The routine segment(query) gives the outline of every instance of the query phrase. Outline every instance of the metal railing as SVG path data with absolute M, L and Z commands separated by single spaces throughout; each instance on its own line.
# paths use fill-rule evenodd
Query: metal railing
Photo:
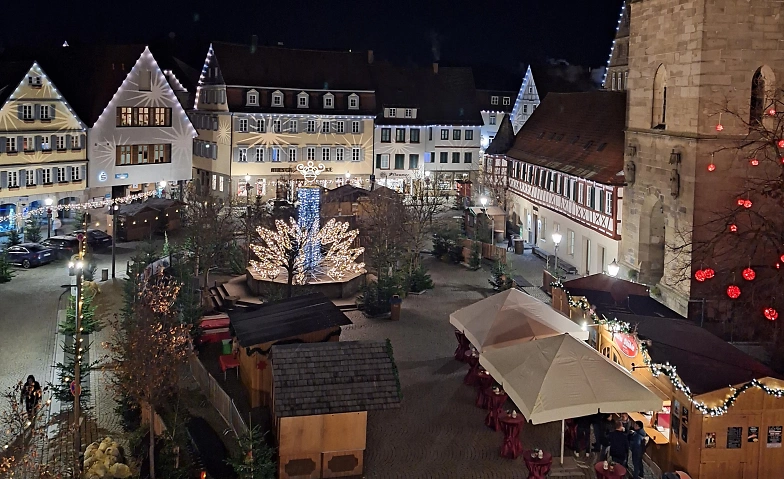
M 195 354 L 191 354 L 188 359 L 190 371 L 200 386 L 209 401 L 237 436 L 248 433 L 248 428 L 246 424 L 238 410 L 234 401 L 223 389 L 217 381 L 207 370 Z

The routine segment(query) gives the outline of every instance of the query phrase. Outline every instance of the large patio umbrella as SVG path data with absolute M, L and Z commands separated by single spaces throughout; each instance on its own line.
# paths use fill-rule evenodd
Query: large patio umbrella
M 586 343 L 566 334 L 512 345 L 504 348 L 488 350 L 481 354 L 479 362 L 503 387 L 505 391 L 526 418 L 535 424 L 557 421 L 566 419 L 598 413 L 614 413 L 640 411 L 657 411 L 661 409 L 662 400 L 638 381 L 626 370 L 606 358 Z M 560 454 L 563 459 L 563 434 Z
M 516 289 L 509 289 L 456 311 L 450 315 L 450 323 L 465 334 L 466 338 L 481 352 L 494 348 L 502 348 L 517 343 L 554 336 L 567 333 L 583 340 L 588 340 L 588 332 L 541 301 Z

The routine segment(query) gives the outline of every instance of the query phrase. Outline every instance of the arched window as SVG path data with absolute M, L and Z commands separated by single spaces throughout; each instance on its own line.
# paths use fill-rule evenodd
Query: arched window
M 655 74 L 653 86 L 652 124 L 652 128 L 657 129 L 664 129 L 666 124 L 667 102 L 667 73 L 664 65 L 660 65 Z
M 751 87 L 750 110 L 750 117 L 749 122 L 752 127 L 760 124 L 768 108 L 776 108 L 773 104 L 773 87 L 775 84 L 775 79 L 772 70 L 767 66 L 762 66 L 756 70 L 752 78 Z

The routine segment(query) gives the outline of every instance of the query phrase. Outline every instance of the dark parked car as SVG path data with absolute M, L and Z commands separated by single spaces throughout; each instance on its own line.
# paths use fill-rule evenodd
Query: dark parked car
M 53 261 L 56 255 L 54 251 L 39 244 L 35 243 L 25 243 L 18 245 L 7 248 L 7 257 L 12 264 L 20 265 L 26 269 L 31 267 L 49 263 Z
M 57 258 L 63 259 L 68 259 L 79 253 L 79 242 L 77 238 L 72 236 L 53 236 L 53 237 L 43 240 L 39 243 L 42 245 L 53 250 L 56 254 Z
M 86 237 L 88 248 L 93 251 L 99 251 L 111 248 L 112 242 L 112 236 L 100 230 L 87 230 Z M 75 237 L 79 234 L 84 233 L 83 229 L 72 232 L 71 236 Z

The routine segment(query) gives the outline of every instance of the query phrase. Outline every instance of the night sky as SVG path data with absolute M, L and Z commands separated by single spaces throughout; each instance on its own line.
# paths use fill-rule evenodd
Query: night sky
M 174 0 L 111 0 L 83 2 L 41 0 L 32 4 L 22 0 L 9 0 L 4 9 L 0 45 L 15 46 L 28 43 L 69 42 L 103 42 L 116 43 L 172 41 L 186 61 L 201 63 L 211 39 L 249 43 L 252 34 L 258 35 L 260 44 L 274 45 L 281 41 L 285 46 L 322 49 L 373 49 L 377 58 L 404 63 L 426 64 L 438 58 L 443 64 L 473 66 L 489 65 L 515 73 L 522 63 L 545 61 L 549 58 L 564 59 L 573 64 L 596 67 L 603 66 L 606 62 L 623 0 L 365 0 L 278 1 Z

